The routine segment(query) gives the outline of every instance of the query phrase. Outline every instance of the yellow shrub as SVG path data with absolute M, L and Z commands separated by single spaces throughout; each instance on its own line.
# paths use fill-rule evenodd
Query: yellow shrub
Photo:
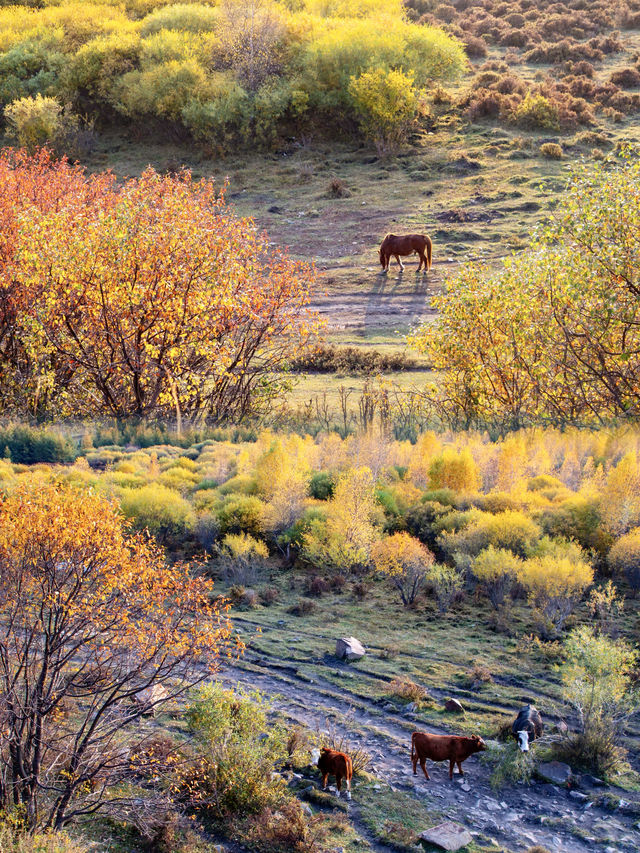
M 478 468 L 470 452 L 467 448 L 457 451 L 452 448 L 445 448 L 439 456 L 434 459 L 429 469 L 429 485 L 431 489 L 449 488 L 455 491 L 464 492 L 477 491 L 481 485 Z
M 7 123 L 8 133 L 20 146 L 32 152 L 38 147 L 51 142 L 60 133 L 63 123 L 63 110 L 61 105 L 55 98 L 43 96 L 39 94 L 34 97 L 27 97 L 17 100 L 5 107 L 4 114 Z
M 543 556 L 531 558 L 522 562 L 518 570 L 518 580 L 527 590 L 531 600 L 556 631 L 561 628 L 585 590 L 593 581 L 593 568 L 586 561 L 551 553 Z

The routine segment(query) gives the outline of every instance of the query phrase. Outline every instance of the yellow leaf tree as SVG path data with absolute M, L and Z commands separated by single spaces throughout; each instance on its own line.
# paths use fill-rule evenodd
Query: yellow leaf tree
M 21 805 L 31 827 L 59 828 L 72 821 L 105 809 L 115 816 L 132 805 L 128 793 L 113 798 L 113 787 L 146 771 L 135 758 L 143 752 L 140 731 L 140 716 L 174 698 L 215 669 L 219 655 L 230 652 L 228 619 L 210 599 L 211 582 L 192 575 L 182 564 L 167 565 L 159 549 L 136 535 L 130 535 L 116 506 L 88 492 L 36 482 L 21 486 L 2 502 L 0 517 L 0 757 L 5 769 L 0 781 L 0 806 Z
M 389 579 L 400 594 L 401 600 L 405 606 L 411 605 L 415 600 L 426 579 L 428 570 L 434 561 L 434 557 L 430 550 L 418 540 L 406 533 L 400 532 L 386 538 L 374 544 L 371 554 L 371 558 L 376 572 Z

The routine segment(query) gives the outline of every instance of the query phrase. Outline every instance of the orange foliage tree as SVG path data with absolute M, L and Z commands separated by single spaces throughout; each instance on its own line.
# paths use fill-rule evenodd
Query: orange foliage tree
M 175 698 L 213 671 L 221 654 L 231 654 L 230 628 L 226 613 L 210 602 L 211 582 L 191 575 L 183 565 L 168 566 L 157 548 L 140 537 L 129 534 L 115 505 L 88 492 L 38 483 L 23 485 L 3 501 L 0 518 L 0 803 L 0 807 L 22 806 L 30 826 L 59 828 L 76 819 L 107 808 L 115 815 L 131 806 L 130 794 L 118 783 L 137 778 L 154 763 L 145 751 L 140 718 L 144 713 Z
M 313 270 L 271 249 L 251 220 L 235 217 L 211 180 L 194 181 L 188 171 L 176 176 L 161 176 L 151 169 L 119 186 L 110 174 L 88 177 L 64 161 L 55 163 L 42 153 L 33 158 L 5 153 L 0 159 L 0 172 L 8 175 L 16 193 L 0 193 L 0 204 L 20 213 L 13 220 L 11 250 L 0 256 L 0 290 L 14 294 L 5 327 L 19 330 L 23 346 L 33 353 L 29 366 L 47 376 L 45 381 L 29 376 L 22 408 L 39 414 L 54 406 L 58 414 L 107 414 L 118 417 L 158 415 L 217 422 L 263 412 L 283 384 L 282 370 L 305 347 L 318 322 L 308 307 Z M 0 208 L 0 221 L 12 216 Z M 43 383 L 49 390 L 47 398 L 42 395 Z

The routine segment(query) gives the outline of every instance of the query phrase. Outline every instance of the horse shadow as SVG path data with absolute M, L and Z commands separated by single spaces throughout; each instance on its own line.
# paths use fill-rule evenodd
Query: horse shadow
M 430 299 L 429 286 L 429 275 L 418 274 L 413 270 L 398 271 L 394 273 L 377 274 L 368 293 L 363 322 L 364 329 L 373 331 L 392 326 L 396 328 L 414 325 L 423 315 Z

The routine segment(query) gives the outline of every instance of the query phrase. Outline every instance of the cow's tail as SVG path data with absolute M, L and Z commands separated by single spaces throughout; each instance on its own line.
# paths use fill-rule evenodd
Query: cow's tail
M 411 761 L 413 762 L 417 757 L 415 747 L 415 733 L 412 734 L 411 747 Z

